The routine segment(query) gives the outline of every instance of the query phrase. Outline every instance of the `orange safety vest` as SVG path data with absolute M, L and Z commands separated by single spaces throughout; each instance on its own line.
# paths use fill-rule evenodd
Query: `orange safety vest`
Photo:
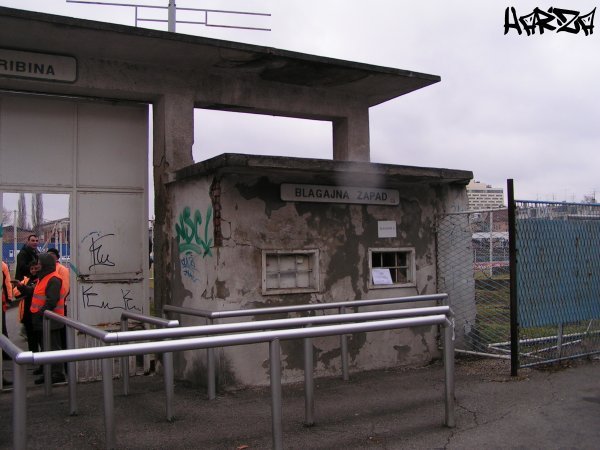
M 23 298 L 19 303 L 18 317 L 18 321 L 21 322 L 23 321 L 25 306 L 25 301 Z M 20 291 L 16 285 L 13 289 L 13 295 L 15 299 L 18 299 L 23 296 L 23 295 Z M 29 278 L 25 276 L 22 281 L 22 284 L 27 285 L 29 282 Z
M 33 293 L 31 307 L 30 309 L 31 313 L 38 313 L 45 304 L 47 299 L 46 292 L 47 285 L 50 279 L 54 277 L 60 279 L 60 276 L 56 270 L 55 271 L 45 276 L 40 280 L 38 282 Z M 53 311 L 58 314 L 64 316 L 64 309 L 66 292 L 61 282 L 60 297 Z
M 5 312 L 8 308 L 8 301 L 12 296 L 12 290 L 10 274 L 6 263 L 2 261 L 2 272 L 3 276 L 2 293 L 2 308 Z
M 13 289 L 13 296 L 16 300 L 17 299 L 23 296 L 23 295 L 17 286 L 14 286 Z M 29 279 L 26 275 L 21 282 L 23 285 L 27 285 L 29 281 Z
M 70 275 L 69 268 L 65 266 L 58 262 L 56 264 L 56 270 L 58 273 L 62 281 L 62 285 L 64 288 L 67 296 L 70 290 Z

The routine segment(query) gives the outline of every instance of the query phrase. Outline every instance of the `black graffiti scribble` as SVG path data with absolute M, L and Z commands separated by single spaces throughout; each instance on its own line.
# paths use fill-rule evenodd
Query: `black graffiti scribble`
M 89 287 L 82 286 L 82 299 L 84 308 L 94 308 L 114 310 L 115 309 L 120 309 L 126 311 L 134 310 L 143 313 L 143 308 L 130 304 L 134 299 L 130 297 L 131 290 L 125 289 L 121 289 L 121 297 L 122 305 L 113 305 L 108 301 L 101 300 L 99 304 L 95 298 L 99 295 L 95 292 L 92 292 L 93 286 L 87 286 Z
M 115 266 L 114 262 L 110 261 L 110 255 L 107 253 L 101 253 L 103 245 L 99 242 L 103 239 L 109 236 L 114 236 L 114 233 L 111 233 L 102 235 L 98 232 L 91 232 L 84 240 L 89 237 L 91 239 L 91 243 L 88 249 L 92 258 L 92 264 L 88 268 L 89 271 L 91 268 L 99 265 L 104 266 Z M 94 237 L 95 234 L 98 237 Z
M 528 36 L 535 35 L 536 29 L 541 36 L 546 31 L 567 32 L 573 34 L 578 34 L 582 29 L 586 36 L 593 34 L 595 11 L 595 7 L 590 13 L 583 15 L 578 11 L 552 7 L 546 12 L 537 7 L 530 14 L 518 17 L 514 7 L 507 7 L 505 11 L 504 34 L 506 35 L 511 29 L 515 29 L 520 36 L 524 30 Z M 556 21 L 556 26 L 551 24 Z

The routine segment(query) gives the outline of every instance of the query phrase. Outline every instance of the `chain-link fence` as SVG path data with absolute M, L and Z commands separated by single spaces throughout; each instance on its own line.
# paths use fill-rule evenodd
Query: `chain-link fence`
M 519 366 L 524 367 L 587 355 L 600 353 L 600 205 L 529 201 L 515 201 L 516 269 L 517 318 L 519 325 Z
M 458 352 L 474 353 L 507 358 L 510 353 L 509 245 L 508 232 L 508 209 L 486 210 L 450 214 L 440 217 L 437 224 L 437 256 L 438 292 L 449 293 L 450 304 L 456 316 L 456 348 Z

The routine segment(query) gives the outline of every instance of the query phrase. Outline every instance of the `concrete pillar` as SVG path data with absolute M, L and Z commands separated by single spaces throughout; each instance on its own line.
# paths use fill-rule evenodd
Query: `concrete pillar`
M 172 290 L 170 284 L 172 279 L 171 240 L 173 233 L 173 214 L 164 182 L 168 173 L 193 164 L 192 148 L 194 133 L 194 98 L 192 94 L 182 93 L 180 94 L 166 94 L 153 104 L 153 157 L 155 201 L 154 264 L 154 302 L 156 314 L 160 314 L 162 305 L 171 303 L 171 294 Z
M 370 162 L 369 118 L 368 107 L 352 111 L 348 116 L 333 120 L 333 159 L 341 161 L 353 161 Z

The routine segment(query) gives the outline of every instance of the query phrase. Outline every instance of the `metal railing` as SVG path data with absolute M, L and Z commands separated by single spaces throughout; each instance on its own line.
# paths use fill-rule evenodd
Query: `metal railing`
M 381 311 L 312 317 L 295 318 L 222 324 L 131 331 L 109 332 L 92 327 L 50 312 L 46 313 L 47 320 L 55 320 L 85 331 L 107 344 L 112 344 L 154 339 L 167 339 L 253 331 L 264 331 L 292 327 L 320 325 L 357 321 L 392 319 L 443 314 L 452 318 L 452 312 L 448 306 Z M 313 349 L 311 339 L 304 339 L 304 347 L 305 423 L 308 427 L 314 424 L 314 410 Z M 167 421 L 173 420 L 174 376 L 172 353 L 163 353 L 164 377 Z M 130 313 L 125 314 L 150 321 L 155 320 L 158 325 L 175 327 L 178 322 L 159 318 Z M 75 413 L 76 395 L 74 390 L 69 392 L 71 409 L 71 415 Z M 129 389 L 128 372 L 124 372 L 123 377 L 123 384 L 124 394 L 128 395 Z M 46 393 L 50 393 L 50 387 L 46 385 Z M 70 343 L 67 348 L 75 348 Z
M 213 23 L 209 23 L 209 14 L 214 15 L 224 14 L 229 15 L 257 16 L 262 17 L 271 17 L 271 13 L 264 13 L 245 11 L 224 10 L 192 8 L 177 7 L 174 1 L 170 1 L 168 6 L 163 6 L 143 4 L 119 3 L 102 1 L 66 0 L 69 3 L 73 3 L 93 5 L 134 8 L 135 14 L 135 26 L 137 27 L 139 22 L 155 22 L 168 24 L 168 31 L 175 32 L 177 24 L 181 24 L 204 25 L 208 27 L 215 27 L 262 31 L 271 31 L 271 28 L 230 25 Z M 182 11 L 190 13 L 203 13 L 204 21 L 192 20 L 177 20 L 177 11 Z M 161 19 L 150 17 L 141 17 L 141 13 L 155 10 L 167 11 L 167 19 Z
M 36 353 L 22 351 L 4 336 L 0 336 L 0 344 L 13 360 L 14 383 L 13 388 L 13 445 L 15 449 L 26 449 L 26 381 L 24 364 L 48 364 L 81 361 L 102 358 L 104 402 L 104 411 L 107 448 L 114 448 L 116 441 L 115 437 L 112 366 L 112 358 L 155 353 L 167 353 L 178 351 L 250 344 L 268 342 L 270 347 L 270 373 L 273 443 L 275 449 L 283 449 L 281 395 L 281 379 L 280 340 L 340 335 L 346 333 L 377 331 L 411 327 L 440 325 L 444 327 L 445 406 L 445 426 L 454 427 L 454 328 L 451 310 L 446 314 L 370 321 L 358 323 L 340 324 L 238 334 L 130 344 L 50 351 Z M 350 315 L 338 315 L 338 320 L 357 320 L 358 316 L 369 314 L 372 319 L 377 314 L 403 312 L 399 310 L 368 313 L 357 313 Z M 155 332 L 174 332 L 184 328 L 175 328 L 160 330 L 145 330 L 109 334 L 137 333 L 147 339 Z M 291 320 L 300 319 L 278 319 L 289 325 Z M 336 315 L 332 315 L 318 319 L 333 319 Z
M 447 302 L 448 294 L 437 294 L 402 297 L 397 297 L 382 299 L 361 300 L 338 302 L 286 306 L 246 309 L 213 311 L 167 305 L 163 305 L 163 314 L 169 318 L 170 313 L 175 313 L 205 318 L 208 325 L 213 325 L 215 320 L 220 319 L 297 312 L 312 312 L 337 309 L 339 314 L 345 314 L 347 308 L 353 308 L 394 304 L 434 301 L 442 303 Z M 207 396 L 211 400 L 216 398 L 216 368 L 214 352 L 214 348 L 207 348 Z M 349 381 L 349 363 L 347 339 L 346 335 L 341 335 L 340 340 L 342 375 L 344 381 Z M 261 320 L 260 325 L 266 322 Z
M 50 327 L 49 322 L 53 320 L 66 326 L 67 349 L 75 349 L 75 330 L 93 337 L 99 340 L 104 344 L 110 344 L 115 342 L 114 333 L 94 327 L 67 317 L 62 316 L 50 311 L 45 311 L 43 323 L 43 348 L 50 348 Z M 179 326 L 179 321 L 171 320 L 124 311 L 121 315 L 121 329 L 127 332 L 129 319 L 138 321 L 142 323 L 171 328 Z M 164 352 L 163 357 L 165 390 L 166 394 L 166 412 L 168 422 L 173 419 L 172 409 L 173 389 L 173 371 L 172 354 Z M 68 365 L 69 407 L 69 415 L 77 415 L 76 386 L 77 381 L 76 370 L 76 363 L 72 360 Z M 121 366 L 123 378 L 123 395 L 129 395 L 129 368 L 127 357 L 122 357 Z M 43 368 L 44 376 L 44 389 L 46 395 L 50 395 L 52 389 L 51 366 L 47 364 Z M 112 367 L 108 373 L 109 367 L 102 363 L 102 379 L 112 378 Z M 153 331 L 151 330 L 139 330 L 143 331 Z

